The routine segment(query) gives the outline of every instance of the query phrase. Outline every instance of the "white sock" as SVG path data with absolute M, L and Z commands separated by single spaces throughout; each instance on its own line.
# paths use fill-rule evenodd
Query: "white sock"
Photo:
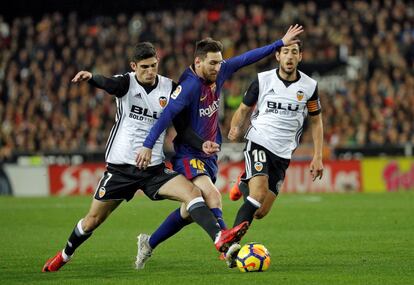
M 250 196 L 249 195 L 246 199 L 254 206 L 257 208 L 260 208 L 261 207 L 261 203 Z
M 71 259 L 73 255 L 70 255 L 70 256 L 66 254 L 64 248 L 62 251 L 62 256 L 64 261 L 67 262 Z

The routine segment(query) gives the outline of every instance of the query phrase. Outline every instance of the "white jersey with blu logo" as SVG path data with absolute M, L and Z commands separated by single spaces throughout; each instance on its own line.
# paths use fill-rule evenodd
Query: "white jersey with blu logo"
M 251 125 L 246 135 L 246 138 L 264 147 L 278 156 L 286 159 L 290 159 L 293 152 L 299 144 L 299 140 L 303 130 L 304 120 L 309 112 L 310 115 L 316 115 L 320 113 L 320 105 L 317 93 L 317 82 L 302 72 L 298 71 L 297 76 L 297 80 L 289 82 L 280 78 L 277 72 L 277 68 L 269 71 L 263 72 L 258 74 L 258 87 L 254 90 L 258 90 L 257 103 L 251 117 Z
M 125 95 L 116 95 L 117 112 L 115 120 L 116 122 L 111 131 L 106 147 L 106 151 L 105 155 L 107 163 L 118 164 L 125 164 L 136 165 L 135 159 L 138 151 L 142 146 L 145 139 L 152 127 L 158 119 L 164 108 L 167 104 L 172 90 L 173 84 L 171 79 L 158 75 L 158 84 L 148 95 L 146 91 L 138 82 L 133 71 L 126 74 L 113 77 L 115 79 L 123 76 L 123 82 L 129 82 L 129 88 Z M 157 140 L 152 151 L 152 158 L 150 166 L 162 163 L 164 159 L 163 146 L 165 130 Z

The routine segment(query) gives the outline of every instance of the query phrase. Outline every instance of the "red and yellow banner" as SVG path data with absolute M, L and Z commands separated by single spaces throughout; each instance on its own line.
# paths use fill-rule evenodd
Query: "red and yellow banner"
M 70 195 L 89 194 L 94 193 L 99 181 L 102 177 L 105 170 L 105 164 L 101 163 L 87 163 L 75 166 L 61 165 L 50 165 L 49 168 L 50 194 L 64 196 Z
M 375 192 L 398 191 L 414 190 L 414 159 L 410 158 L 366 158 L 361 160 L 348 160 L 324 161 L 324 174 L 321 180 L 312 181 L 309 170 L 310 161 L 302 162 L 292 161 L 287 171 L 285 179 L 281 191 L 289 193 L 323 193 L 333 192 L 337 193 L 352 192 Z M 93 193 L 105 170 L 105 164 L 101 163 L 88 163 L 75 166 L 63 166 L 53 165 L 49 166 L 49 190 L 51 195 L 67 195 L 88 194 Z M 233 185 L 237 179 L 237 177 L 244 169 L 244 162 L 227 162 L 219 164 L 219 172 L 217 176 L 216 187 L 222 192 L 227 192 Z
M 362 172 L 364 181 L 363 183 L 365 192 L 386 192 L 410 190 L 414 190 L 414 162 L 413 158 L 398 158 L 394 159 L 388 158 L 369 158 L 361 160 Z

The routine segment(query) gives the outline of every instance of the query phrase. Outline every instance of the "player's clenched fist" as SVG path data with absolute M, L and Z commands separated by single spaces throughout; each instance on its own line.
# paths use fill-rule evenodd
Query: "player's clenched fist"
M 202 148 L 205 154 L 210 155 L 214 154 L 220 151 L 220 145 L 215 142 L 209 141 L 207 141 L 203 143 Z

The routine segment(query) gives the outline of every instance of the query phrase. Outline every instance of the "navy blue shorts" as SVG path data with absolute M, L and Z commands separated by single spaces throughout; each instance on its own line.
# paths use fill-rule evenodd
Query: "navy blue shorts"
M 203 158 L 191 156 L 188 155 L 183 157 L 179 156 L 174 156 L 171 161 L 174 170 L 179 173 L 185 176 L 187 179 L 192 180 L 197 177 L 202 175 L 206 175 L 210 177 L 213 183 L 215 183 L 217 176 L 218 169 L 217 160 L 217 155 L 207 158 Z

